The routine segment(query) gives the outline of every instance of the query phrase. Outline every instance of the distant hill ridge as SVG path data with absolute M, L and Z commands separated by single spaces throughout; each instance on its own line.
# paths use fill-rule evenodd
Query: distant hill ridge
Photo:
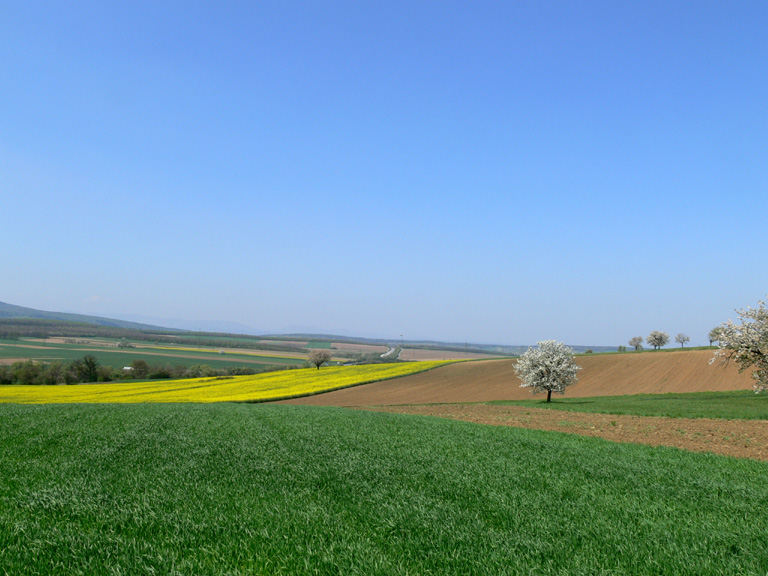
M 505 356 L 522 354 L 528 349 L 528 345 L 507 345 L 447 342 L 428 340 L 411 340 L 379 338 L 356 337 L 317 333 L 262 334 L 258 335 L 235 332 L 203 331 L 169 327 L 89 315 L 47 311 L 0 302 L 0 321 L 27 320 L 35 320 L 83 324 L 102 327 L 155 333 L 160 332 L 179 334 L 215 335 L 224 336 L 246 336 L 257 339 L 278 340 L 290 340 L 295 339 L 358 343 L 416 348 L 447 350 L 466 352 L 473 352 Z M 597 353 L 615 351 L 617 347 L 607 346 L 594 346 L 570 345 L 576 353 L 593 351 Z
M 176 331 L 171 329 L 150 325 L 96 316 L 56 312 L 46 311 L 9 304 L 4 302 L 0 302 L 0 319 L 33 319 L 50 320 L 80 323 L 119 328 L 138 330 L 161 330 Z

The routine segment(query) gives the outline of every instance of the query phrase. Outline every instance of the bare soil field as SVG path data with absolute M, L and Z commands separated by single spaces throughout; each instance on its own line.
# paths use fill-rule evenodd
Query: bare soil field
M 575 360 L 582 368 L 578 376 L 578 382 L 567 390 L 567 397 L 580 397 L 650 393 L 740 390 L 752 388 L 752 380 L 748 373 L 739 374 L 734 366 L 709 365 L 713 350 L 692 350 L 580 356 Z M 484 402 L 496 400 L 515 400 L 531 398 L 531 391 L 520 387 L 520 382 L 514 371 L 515 360 L 503 359 L 460 362 L 412 376 L 350 388 L 316 396 L 292 400 L 291 403 L 339 406 L 359 406 L 475 402 Z
M 442 350 L 412 349 L 404 348 L 399 357 L 401 360 L 412 361 L 419 361 L 463 359 L 480 359 L 497 358 L 497 356 L 481 353 L 454 351 Z
M 332 342 L 331 347 L 334 349 L 347 352 L 360 353 L 383 353 L 388 350 L 388 346 L 379 345 L 359 344 L 343 342 Z

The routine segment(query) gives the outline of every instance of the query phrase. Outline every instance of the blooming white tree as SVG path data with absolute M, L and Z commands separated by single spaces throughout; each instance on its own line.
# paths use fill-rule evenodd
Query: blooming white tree
M 717 361 L 726 364 L 734 360 L 738 366 L 740 373 L 750 367 L 754 367 L 752 376 L 755 381 L 754 388 L 756 393 L 768 390 L 768 310 L 764 301 L 759 301 L 756 308 L 749 307 L 745 309 L 736 311 L 740 320 L 738 324 L 730 320 L 719 325 L 719 347 L 711 362 Z
M 547 402 L 551 401 L 552 392 L 564 393 L 566 387 L 576 382 L 577 378 L 576 374 L 580 367 L 575 364 L 572 349 L 564 344 L 555 340 L 539 341 L 536 347 L 529 348 L 517 361 L 515 369 L 522 382 L 520 387 L 531 387 L 534 393 L 547 391 Z
M 634 336 L 636 337 L 632 337 L 629 341 L 629 345 L 633 347 L 634 347 L 635 351 L 639 351 L 642 347 L 643 338 L 639 336 Z
M 656 349 L 658 349 L 667 344 L 669 340 L 669 335 L 661 331 L 652 331 L 646 339 L 647 343 L 651 345 Z
M 690 337 L 683 333 L 678 333 L 675 338 L 675 341 L 681 345 L 681 348 L 685 346 L 686 343 L 690 341 Z
M 717 326 L 710 330 L 708 335 L 709 341 L 709 345 L 712 346 L 714 342 L 719 342 L 721 330 L 721 326 Z

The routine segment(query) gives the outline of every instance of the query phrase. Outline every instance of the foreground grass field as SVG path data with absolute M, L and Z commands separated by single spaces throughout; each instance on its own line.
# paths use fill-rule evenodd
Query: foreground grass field
M 768 420 L 768 394 L 756 394 L 750 390 L 741 391 L 709 392 L 670 394 L 651 394 L 578 398 L 565 398 L 559 397 L 548 404 L 541 399 L 506 402 L 492 402 L 492 404 L 525 406 L 579 412 L 587 412 L 613 414 L 628 414 L 642 416 L 658 416 L 678 418 L 711 418 Z
M 314 368 L 300 369 L 244 376 L 228 376 L 142 382 L 125 382 L 76 385 L 72 386 L 52 385 L 12 385 L 0 386 L 0 403 L 137 403 L 160 402 L 217 402 L 230 401 L 251 402 L 292 398 L 384 379 L 390 379 L 431 369 L 447 362 L 410 362 L 402 363 L 326 367 L 320 370 Z
M 0 405 L 0 574 L 744 574 L 765 574 L 768 569 L 768 488 L 766 463 L 633 445 L 616 444 L 588 438 L 419 417 L 309 407 L 237 404 L 145 405 Z

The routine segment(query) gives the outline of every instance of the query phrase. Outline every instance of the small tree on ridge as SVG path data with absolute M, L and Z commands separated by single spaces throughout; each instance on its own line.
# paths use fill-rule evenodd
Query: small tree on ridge
M 659 331 L 652 331 L 646 340 L 648 344 L 652 345 L 656 351 L 657 350 L 668 343 L 669 339 L 669 335 L 663 332 Z
M 635 351 L 639 351 L 642 347 L 643 338 L 639 336 L 636 336 L 631 338 L 628 342 L 630 346 L 634 347 Z
M 321 365 L 327 362 L 331 359 L 331 354 L 328 350 L 323 350 L 315 349 L 310 353 L 309 358 L 309 362 L 313 365 L 319 370 Z
M 686 343 L 690 341 L 690 337 L 685 334 L 681 333 L 680 333 L 675 336 L 675 341 L 680 344 L 682 349 L 684 347 Z

